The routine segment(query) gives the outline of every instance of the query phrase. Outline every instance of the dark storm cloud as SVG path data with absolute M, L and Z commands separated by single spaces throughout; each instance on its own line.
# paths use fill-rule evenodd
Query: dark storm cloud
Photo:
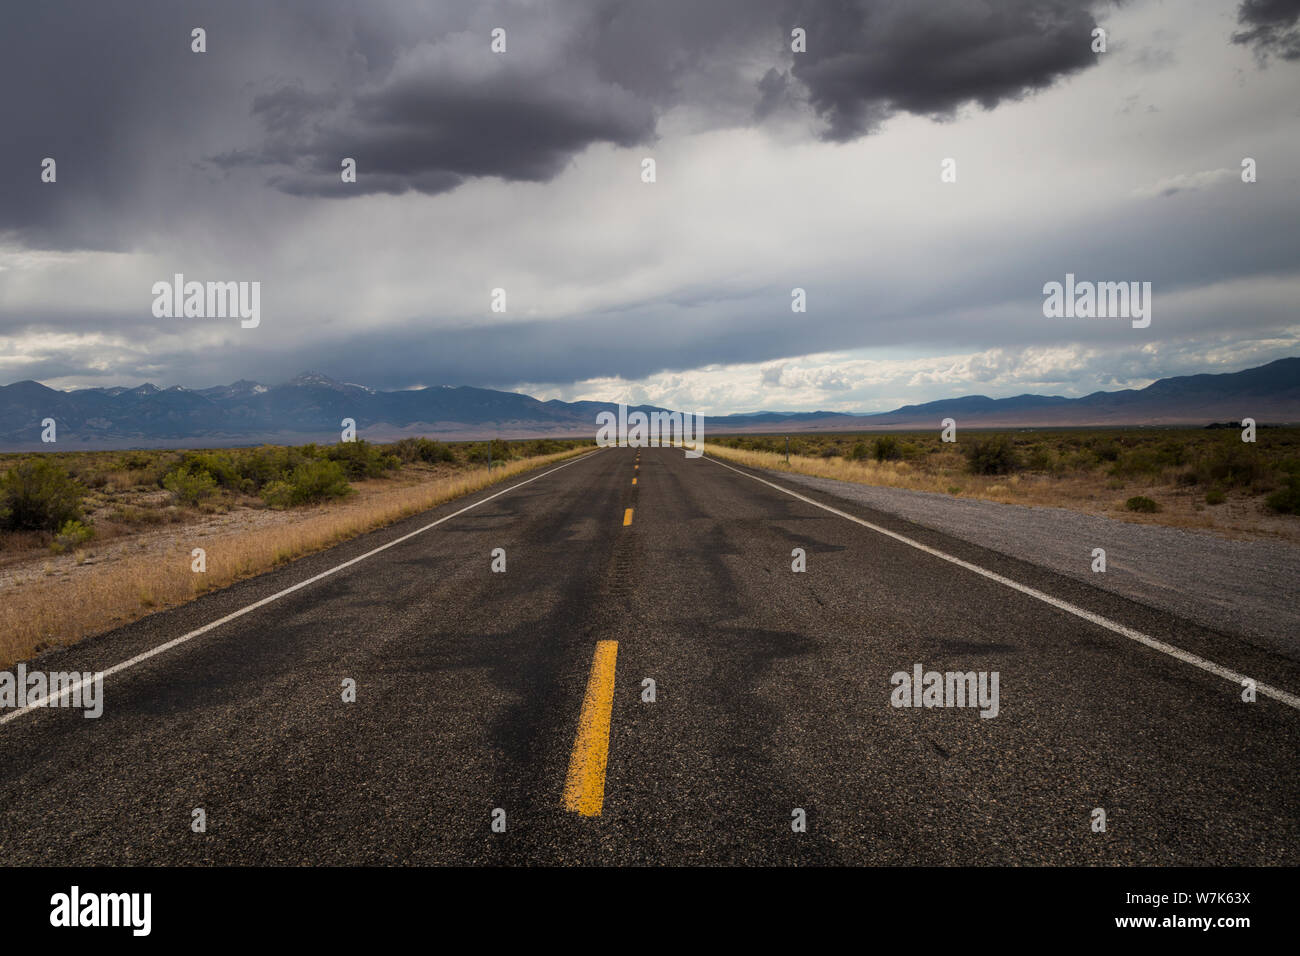
M 779 71 L 775 68 L 770 68 L 757 84 L 761 97 L 754 111 L 755 119 L 761 121 L 781 109 L 790 107 L 794 103 L 790 87 L 790 75 L 788 71 Z
M 544 183 L 562 172 L 574 156 L 596 143 L 626 147 L 654 142 L 660 115 L 677 104 L 689 104 L 714 125 L 744 125 L 805 102 L 825 120 L 825 138 L 843 141 L 868 133 L 884 118 L 900 111 L 943 117 L 968 101 L 991 107 L 1093 63 L 1089 42 L 1094 2 L 847 0 L 666 0 L 653 4 L 619 0 L 547 3 L 365 3 L 354 0 L 93 3 L 58 1 L 7 8 L 0 38 L 0 78 L 7 90 L 0 115 L 0 228 L 30 247 L 137 249 L 163 234 L 176 208 L 219 216 L 232 195 L 220 186 L 245 190 L 259 181 L 292 196 L 356 196 L 371 192 L 444 192 L 473 177 Z M 339 175 L 342 157 L 357 159 L 359 181 L 343 190 Z M 797 24 L 809 31 L 808 53 L 791 54 L 789 30 Z M 59 162 L 58 184 L 40 183 L 40 161 L 50 155 Z M 507 28 L 508 53 L 493 54 L 488 44 L 493 26 Z M 207 29 L 208 53 L 190 52 L 190 29 Z
M 905 112 L 944 118 L 968 102 L 992 109 L 1002 100 L 1015 99 L 1095 63 L 1091 34 L 1096 22 L 1091 11 L 1101 3 L 1033 0 L 1002 0 L 996 3 L 945 2 L 917 3 L 906 0 L 889 0 L 885 2 L 801 3 L 789 22 L 808 31 L 808 52 L 794 56 L 793 74 L 806 88 L 810 103 L 828 123 L 824 138 L 843 142 L 869 133 L 892 114 Z
M 7 8 L 0 38 L 0 75 L 6 92 L 0 114 L 0 231 L 31 247 L 133 249 L 165 230 L 174 207 L 221 209 L 223 192 L 164 181 L 173 170 L 208 166 L 209 178 L 255 175 L 281 193 L 310 196 L 447 191 L 473 177 L 548 182 L 593 143 L 625 147 L 653 142 L 664 110 L 687 102 L 720 125 L 754 122 L 804 104 L 824 121 L 823 138 L 842 142 L 870 133 L 897 112 L 943 118 L 969 103 L 987 108 L 1027 95 L 1096 62 L 1089 43 L 1102 0 L 933 0 L 726 0 L 705 4 L 676 0 L 650 4 L 620 0 L 524 5 L 509 3 L 363 3 L 352 0 L 194 2 L 139 0 L 128 5 L 58 1 Z M 1234 41 L 1286 59 L 1300 58 L 1300 0 L 1244 0 Z M 345 155 L 358 159 L 359 182 L 343 190 L 338 165 Z M 493 55 L 487 45 L 493 25 L 508 27 L 509 53 Z M 188 31 L 197 24 L 209 30 L 209 53 L 191 54 Z M 40 183 L 40 161 L 48 155 L 59 161 L 58 185 Z M 789 30 L 797 25 L 808 31 L 807 53 L 791 53 Z
M 1232 42 L 1252 46 L 1261 57 L 1275 55 L 1286 60 L 1300 60 L 1300 0 L 1243 0 L 1238 10 L 1238 23 L 1246 29 L 1233 33 Z
M 787 8 L 778 0 L 730 0 L 706 5 L 609 2 L 587 5 L 588 14 L 561 18 L 563 29 L 550 48 L 516 47 L 501 55 L 487 55 L 487 23 L 512 22 L 504 13 L 446 47 L 409 49 L 396 57 L 392 73 L 356 94 L 342 107 L 291 87 L 254 106 L 268 134 L 259 149 L 263 162 L 291 167 L 273 179 L 278 188 L 296 193 L 341 197 L 373 192 L 444 191 L 472 176 L 546 182 L 564 169 L 570 158 L 596 142 L 628 147 L 651 142 L 661 110 L 686 100 L 714 113 L 719 125 L 745 120 L 727 107 L 742 88 L 748 114 L 759 121 L 803 98 L 829 124 L 824 137 L 841 142 L 872 132 L 883 119 L 900 111 L 943 117 L 970 101 L 991 109 L 1096 62 L 1090 48 L 1096 0 L 914 3 L 909 0 L 798 3 Z M 341 156 L 354 156 L 367 175 L 342 190 L 338 173 Z M 743 81 L 740 66 L 747 59 L 773 63 L 759 81 Z M 796 25 L 808 30 L 808 52 L 796 55 L 789 50 L 789 30 Z M 221 165 L 245 164 L 249 153 L 237 152 L 216 158 Z M 537 25 L 512 28 L 518 45 Z M 466 58 L 465 44 L 481 56 Z
M 138 22 L 126 30 L 122 11 L 111 4 L 52 3 L 7 5 L 0 34 L 0 77 L 3 87 L 0 114 L 0 234 L 12 230 L 29 246 L 48 248 L 122 248 L 131 245 L 130 225 L 112 214 L 130 205 L 145 187 L 137 159 L 148 144 L 140 139 L 142 114 L 153 114 L 166 124 L 165 101 L 148 76 L 172 74 L 171 93 L 181 101 L 187 100 L 193 72 L 181 69 L 182 57 L 189 54 L 187 17 L 166 9 L 166 4 L 141 2 Z M 57 183 L 40 182 L 41 162 L 47 156 L 57 162 Z M 172 42 L 156 42 L 171 32 Z
M 223 205 L 224 196 L 195 189 L 207 178 L 200 171 L 204 144 L 235 140 L 247 123 L 252 83 L 268 75 L 316 70 L 321 48 L 360 44 L 364 32 L 345 15 L 349 5 L 339 0 L 280 5 L 244 0 L 89 2 L 82 0 L 6 5 L 0 40 L 0 233 L 33 248 L 124 250 L 143 249 L 179 215 L 211 215 Z M 191 30 L 197 26 L 207 30 L 207 53 L 191 51 Z M 57 183 L 41 183 L 41 162 L 47 156 L 57 162 Z
M 507 181 L 548 182 L 564 170 L 574 156 L 596 143 L 625 147 L 653 143 L 661 112 L 689 96 L 703 94 L 708 109 L 721 114 L 720 104 L 741 94 L 752 99 L 752 90 L 732 65 L 755 40 L 755 10 L 771 39 L 778 39 L 774 0 L 762 0 L 748 8 L 736 0 L 701 6 L 680 0 L 651 4 L 612 2 L 550 4 L 534 9 L 508 4 L 478 4 L 463 30 L 401 37 L 382 59 L 383 69 L 370 68 L 341 101 L 325 91 L 305 90 L 297 80 L 254 101 L 253 113 L 265 130 L 261 140 L 211 158 L 222 169 L 258 164 L 276 167 L 269 182 L 286 193 L 342 198 L 377 192 L 445 192 L 471 178 L 492 177 Z M 357 159 L 358 181 L 343 188 L 339 174 L 342 156 Z M 489 40 L 494 27 L 506 29 L 506 53 L 491 52 Z M 771 42 L 771 57 L 776 60 L 780 45 Z
M 459 73 L 438 55 L 411 56 L 417 63 L 341 104 L 332 96 L 288 87 L 257 99 L 253 113 L 264 121 L 268 134 L 259 161 L 291 167 L 271 180 L 279 189 L 301 195 L 341 196 L 412 189 L 431 194 L 451 190 L 471 176 L 518 181 L 548 181 L 562 171 L 573 156 L 597 142 L 626 147 L 652 140 L 656 118 L 652 106 L 617 85 L 603 84 L 587 69 L 553 70 L 550 63 L 538 62 L 519 67 L 503 56 L 500 67 L 486 76 L 476 72 Z M 344 186 L 339 176 L 342 157 L 357 160 L 358 182 Z M 249 153 L 236 151 L 215 158 L 219 166 L 247 165 Z M 473 41 L 487 49 L 482 37 Z

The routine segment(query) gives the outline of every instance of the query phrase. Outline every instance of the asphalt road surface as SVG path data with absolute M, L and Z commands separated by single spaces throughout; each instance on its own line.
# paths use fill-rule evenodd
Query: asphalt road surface
M 1299 663 L 1227 634 L 1202 628 L 1085 584 L 800 486 L 798 499 L 738 468 L 671 449 L 607 449 L 479 493 L 29 664 L 32 669 L 102 671 L 182 637 L 183 641 L 105 677 L 103 716 L 90 720 L 72 708 L 36 708 L 0 723 L 0 858 L 8 864 L 1015 864 L 1297 864 L 1300 860 Z M 892 674 L 922 670 L 998 673 L 998 707 L 893 707 Z M 1243 701 L 1243 673 L 1274 694 Z M 805 551 L 807 571 L 792 571 L 794 548 Z M 491 570 L 496 548 L 505 549 L 505 572 Z M 344 702 L 344 681 L 355 681 L 355 702 Z M 207 830 L 191 825 L 201 807 Z

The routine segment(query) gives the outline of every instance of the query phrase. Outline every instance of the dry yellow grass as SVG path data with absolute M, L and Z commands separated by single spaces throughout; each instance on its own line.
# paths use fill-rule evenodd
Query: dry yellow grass
M 787 466 L 784 454 L 738 449 L 706 443 L 705 450 L 707 454 L 749 466 L 871 485 L 944 493 L 948 492 L 953 483 L 947 475 L 924 472 L 903 461 L 878 462 L 873 460 L 852 461 L 841 457 L 817 458 L 792 455 Z M 963 490 L 975 491 L 975 485 L 990 486 L 1007 483 L 1010 479 L 1004 477 L 994 480 L 976 478 L 976 476 L 962 476 Z
M 965 460 L 955 449 L 927 457 L 924 469 L 904 461 L 849 460 L 843 457 L 819 458 L 792 455 L 787 465 L 784 454 L 709 444 L 704 447 L 709 455 L 752 467 L 870 485 L 954 495 L 1011 504 L 1063 508 L 1138 523 L 1206 530 L 1237 538 L 1280 538 L 1300 545 L 1300 524 L 1290 517 L 1264 514 L 1257 503 L 1238 502 L 1234 506 L 1208 510 L 1201 503 L 1203 493 L 1194 490 L 1134 481 L 1117 490 L 1101 472 L 1057 477 L 1027 474 L 991 476 L 971 475 L 965 468 Z M 1138 493 L 1158 500 L 1163 510 L 1154 514 L 1139 514 L 1123 509 L 1125 499 Z
M 302 520 L 242 533 L 210 537 L 199 542 L 186 538 L 182 528 L 161 562 L 158 555 L 124 557 L 82 570 L 73 581 L 39 579 L 6 589 L 0 608 L 0 669 L 50 647 L 67 645 L 133 620 L 163 607 L 173 606 L 310 553 L 518 475 L 590 451 L 584 448 L 513 462 L 487 469 L 364 495 L 347 501 L 301 509 Z M 191 550 L 200 545 L 206 552 L 206 574 L 192 571 Z

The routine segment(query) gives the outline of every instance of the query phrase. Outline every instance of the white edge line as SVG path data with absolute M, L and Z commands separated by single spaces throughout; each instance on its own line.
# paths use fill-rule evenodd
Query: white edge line
M 822 503 L 725 463 L 707 455 L 708 460 L 816 507 L 851 521 L 917 549 L 983 576 L 1027 595 L 1191 665 L 1240 685 L 1250 679 L 1258 692 L 1300 711 L 1300 697 L 1263 683 L 1104 617 L 929 546 L 898 533 Z
M 433 522 L 316 575 L 268 596 L 190 632 L 96 673 L 95 677 L 104 678 L 132 667 L 155 656 L 200 636 L 248 613 L 407 540 L 498 497 L 587 458 L 601 450 L 596 449 L 479 500 Z M 32 710 L 49 706 L 50 700 L 60 700 L 93 682 L 83 678 L 54 695 L 49 695 L 0 717 L 0 726 Z

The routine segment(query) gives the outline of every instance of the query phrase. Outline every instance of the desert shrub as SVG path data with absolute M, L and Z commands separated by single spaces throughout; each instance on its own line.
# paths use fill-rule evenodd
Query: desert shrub
M 1261 460 L 1252 447 L 1245 443 L 1234 440 L 1217 447 L 1208 457 L 1201 468 L 1202 479 L 1206 484 L 1215 483 L 1226 488 L 1247 487 L 1265 477 L 1266 471 Z
M 277 508 L 293 507 L 346 496 L 354 491 L 348 483 L 344 466 L 339 462 L 331 460 L 316 460 L 300 463 L 287 478 L 268 483 L 263 490 L 262 496 L 268 505 Z
M 8 471 L 0 481 L 0 519 L 5 527 L 11 530 L 55 531 L 69 521 L 79 520 L 82 515 L 82 502 L 85 491 L 84 487 L 70 476 L 66 469 L 47 458 L 39 458 L 33 461 L 21 462 Z
M 1086 471 L 1097 465 L 1099 460 L 1093 451 L 1086 448 L 1080 448 L 1063 455 L 1058 464 L 1058 471 Z
M 1171 439 L 1162 442 L 1155 452 L 1156 461 L 1163 467 L 1181 467 L 1188 463 L 1189 456 L 1187 443 L 1177 439 Z
M 233 460 L 226 454 L 208 452 L 186 452 L 176 468 L 196 475 L 206 473 L 212 477 L 216 485 L 233 490 L 241 490 L 244 480 Z
M 80 546 L 93 538 L 94 532 L 93 526 L 78 520 L 68 520 L 60 527 L 51 545 L 51 550 L 56 554 Z
M 387 448 L 390 453 L 396 456 L 404 463 L 409 463 L 420 460 L 418 453 L 418 444 L 422 439 L 408 437 L 389 444 Z
M 500 439 L 492 439 L 491 441 L 475 443 L 467 447 L 468 463 L 475 465 L 486 465 L 489 453 L 494 466 L 516 457 L 515 449 L 508 443 Z
M 1034 446 L 1027 456 L 1024 464 L 1031 471 L 1049 472 L 1055 469 L 1057 460 L 1056 456 L 1051 449 L 1041 446 Z
M 154 453 L 136 450 L 128 452 L 122 455 L 118 462 L 119 470 L 143 470 L 151 467 L 157 460 L 158 456 Z
M 387 471 L 398 467 L 401 462 L 397 455 L 386 453 L 378 447 L 364 440 L 340 442 L 324 451 L 325 460 L 339 463 L 343 468 L 348 479 L 358 479 L 380 477 Z
M 1276 513 L 1300 515 L 1300 474 L 1289 474 L 1286 486 L 1270 495 L 1266 500 L 1267 507 Z
M 444 443 L 422 437 L 401 439 L 389 446 L 390 451 L 402 461 L 408 463 L 417 461 L 427 463 L 453 463 L 456 459 L 454 451 Z
M 888 460 L 896 460 L 902 457 L 902 453 L 898 439 L 894 436 L 884 435 L 874 439 L 872 446 L 872 452 L 876 461 L 881 462 Z
M 1009 474 L 1019 468 L 1019 461 L 1013 444 L 1007 436 L 995 435 L 985 438 L 979 438 L 970 443 L 964 450 L 970 472 L 974 474 L 989 475 Z
M 568 446 L 556 440 L 543 438 L 530 441 L 525 447 L 525 457 L 533 457 L 554 454 L 566 450 Z M 763 451 L 772 451 L 772 440 L 765 440 L 761 443 Z M 453 456 L 448 460 L 455 460 Z
M 1154 513 L 1161 510 L 1159 504 L 1151 498 L 1143 496 L 1135 496 L 1128 499 L 1125 503 L 1126 510 L 1142 513 Z
M 211 474 L 203 470 L 192 471 L 182 465 L 164 475 L 162 486 L 170 492 L 178 503 L 195 505 L 212 494 L 217 486 L 217 481 Z
M 117 483 L 120 488 L 132 485 L 159 487 L 162 478 L 173 466 L 177 459 L 175 452 L 155 451 L 134 451 L 123 454 L 110 470 L 125 477 Z
M 1101 461 L 1116 461 L 1120 456 L 1121 448 L 1113 439 L 1097 437 L 1090 440 L 1088 444 L 1091 451 Z
M 852 461 L 860 461 L 868 457 L 869 451 L 866 443 L 860 441 L 854 445 L 846 457 Z
M 1211 488 L 1206 492 L 1205 500 L 1208 505 L 1219 505 L 1225 503 L 1226 499 L 1226 494 L 1221 488 Z
M 1162 471 L 1164 466 L 1155 452 L 1149 449 L 1132 449 L 1121 453 L 1110 470 L 1110 476 L 1127 479 L 1146 476 L 1158 476 Z
M 274 446 L 263 447 L 245 452 L 236 460 L 236 467 L 240 475 L 247 483 L 244 487 L 251 492 L 258 492 L 271 482 L 287 478 L 298 465 L 315 456 L 305 453 L 308 448 L 315 450 L 312 445 L 302 449 Z

